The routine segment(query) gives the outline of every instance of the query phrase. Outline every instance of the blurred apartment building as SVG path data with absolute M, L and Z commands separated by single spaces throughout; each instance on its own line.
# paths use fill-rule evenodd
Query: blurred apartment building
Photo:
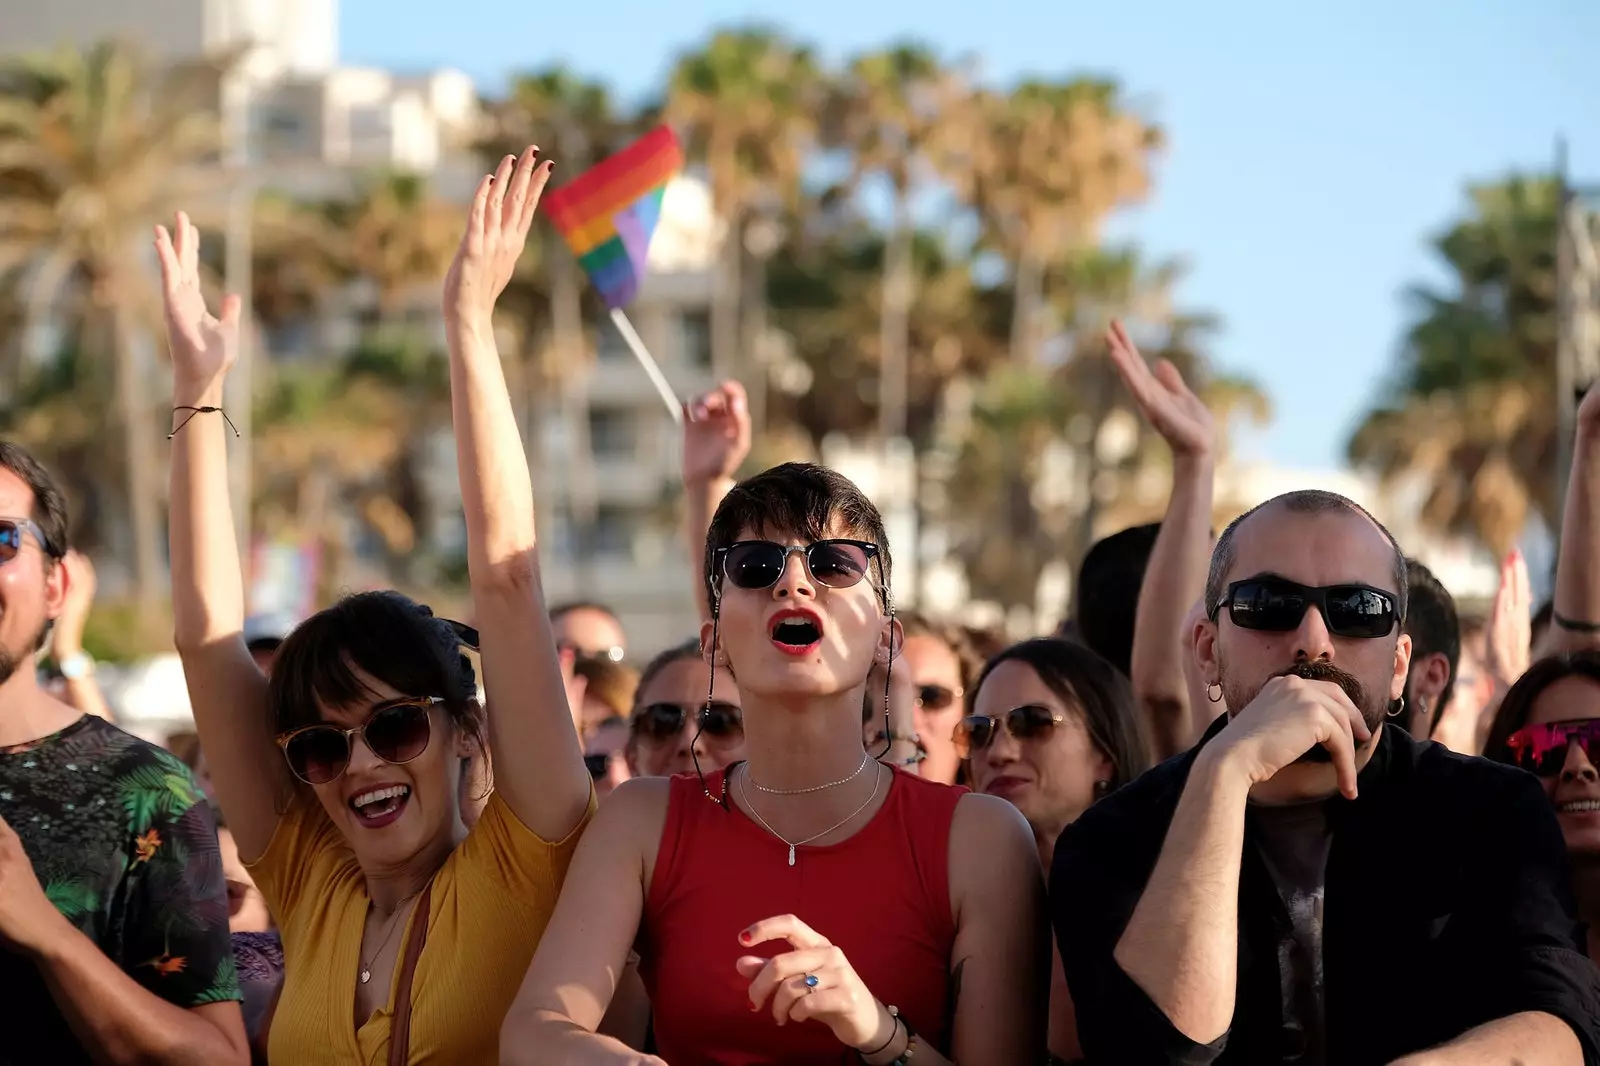
M 359 174 L 391 169 L 424 173 L 441 195 L 466 202 L 482 170 L 470 150 L 479 114 L 477 91 L 467 74 L 448 69 L 406 74 L 339 64 L 337 0 L 47 0 L 0 4 L 0 52 L 89 45 L 114 36 L 136 41 L 156 59 L 180 61 L 231 48 L 245 48 L 238 75 L 225 91 L 224 113 L 234 137 L 234 153 L 262 186 L 309 197 L 337 196 Z M 593 599 L 615 604 L 644 654 L 693 634 L 696 626 L 686 551 L 677 532 L 679 436 L 663 404 L 608 320 L 590 329 L 591 369 L 576 386 L 535 407 L 530 455 L 539 499 L 545 583 L 551 600 Z M 679 396 L 688 397 L 711 385 L 709 315 L 717 226 L 705 184 L 683 177 L 670 186 L 651 256 L 652 273 L 629 314 Z M 452 442 L 447 434 L 429 443 L 424 485 L 439 520 L 422 535 L 447 554 L 459 548 L 463 537 Z M 293 358 L 352 341 L 362 302 L 376 298 L 355 285 L 331 319 L 272 337 L 273 358 Z M 418 296 L 418 313 L 436 316 L 437 293 Z M 584 538 L 571 518 L 575 509 L 594 518 Z M 586 435 L 594 459 L 588 464 L 580 445 Z M 352 516 L 352 547 L 362 542 Z

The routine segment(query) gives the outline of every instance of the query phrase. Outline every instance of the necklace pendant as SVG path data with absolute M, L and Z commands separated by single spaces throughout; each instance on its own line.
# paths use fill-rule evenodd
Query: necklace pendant
M 796 859 L 796 854 L 794 845 L 790 845 L 788 852 L 788 865 L 792 867 L 795 865 Z
M 363 969 L 359 975 L 359 980 L 363 985 L 370 982 L 371 977 L 371 970 Z

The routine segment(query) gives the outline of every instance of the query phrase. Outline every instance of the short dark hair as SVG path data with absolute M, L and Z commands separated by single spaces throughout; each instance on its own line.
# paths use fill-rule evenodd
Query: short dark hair
M 1236 531 L 1245 521 L 1268 507 L 1278 506 L 1292 513 L 1313 515 L 1333 511 L 1345 511 L 1363 516 L 1377 527 L 1393 550 L 1392 578 L 1396 588 L 1396 610 L 1403 628 L 1407 616 L 1408 590 L 1406 559 L 1396 540 L 1387 528 L 1362 506 L 1337 493 L 1317 488 L 1291 491 L 1269 499 L 1247 511 L 1228 525 L 1218 539 L 1212 553 L 1205 594 L 1205 607 L 1208 617 L 1214 615 L 1225 592 L 1225 581 L 1234 561 Z
M 1077 626 L 1076 638 L 1127 676 L 1131 671 L 1131 658 L 1138 599 L 1146 568 L 1160 528 L 1159 522 L 1128 528 L 1103 538 L 1091 546 L 1080 565 L 1074 602 L 1073 618 Z
M 1570 676 L 1583 677 L 1600 684 L 1600 651 L 1588 649 L 1546 657 L 1533 663 L 1511 687 L 1503 698 L 1490 729 L 1484 751 L 1485 757 L 1504 762 L 1512 761 L 1506 744 L 1510 736 L 1526 724 L 1537 698 L 1551 685 Z
M 1445 655 L 1449 668 L 1449 676 L 1427 726 L 1430 731 L 1450 701 L 1459 666 L 1461 645 L 1461 627 L 1454 598 L 1427 566 L 1416 559 L 1407 558 L 1408 611 L 1403 630 L 1412 637 L 1413 647 L 1411 662 L 1414 667 L 1423 657 L 1438 653 Z
M 64 494 L 51 474 L 30 452 L 14 442 L 0 440 L 0 467 L 13 473 L 28 486 L 33 497 L 32 512 L 27 517 L 39 526 L 44 539 L 43 550 L 49 560 L 59 560 L 66 555 L 70 547 L 68 513 Z
M 450 621 L 435 617 L 429 608 L 392 589 L 349 595 L 298 625 L 282 643 L 268 681 L 274 728 L 279 733 L 321 721 L 318 704 L 334 708 L 355 707 L 373 695 L 354 670 L 358 669 L 406 695 L 441 697 L 453 722 L 481 746 L 483 739 L 483 713 L 478 704 L 475 672 Z
M 881 595 L 886 608 L 892 603 L 889 590 L 891 559 L 886 529 L 878 509 L 852 481 L 835 471 L 813 463 L 793 462 L 776 466 L 738 483 L 721 501 L 708 527 L 702 573 L 714 610 L 721 591 L 714 575 L 718 552 L 734 544 L 745 530 L 775 530 L 817 540 L 828 538 L 831 528 L 839 524 L 847 534 L 877 545 Z
M 1015 660 L 1027 664 L 1060 699 L 1080 708 L 1091 740 L 1110 759 L 1113 769 L 1112 790 L 1140 776 L 1150 766 L 1150 748 L 1129 679 L 1093 650 L 1073 642 L 1047 636 L 1014 644 L 987 661 L 971 696 L 974 700 L 991 673 L 1002 663 Z

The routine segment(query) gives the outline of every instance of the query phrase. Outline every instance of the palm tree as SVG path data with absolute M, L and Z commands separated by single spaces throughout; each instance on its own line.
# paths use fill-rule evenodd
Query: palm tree
M 706 166 L 713 202 L 724 223 L 721 269 L 712 310 L 713 358 L 721 375 L 739 371 L 752 391 L 753 414 L 758 418 L 765 375 L 751 372 L 737 353 L 749 343 L 749 331 L 741 326 L 740 299 L 747 287 L 743 277 L 747 223 L 755 213 L 772 214 L 784 207 L 796 207 L 807 152 L 816 143 L 822 84 L 821 73 L 810 51 L 769 30 L 751 29 L 718 32 L 701 51 L 680 56 L 670 78 L 665 114 L 684 134 L 689 158 Z
M 892 212 L 880 289 L 879 370 L 879 433 L 885 440 L 906 434 L 910 322 L 915 282 L 913 200 L 952 156 L 941 147 L 965 139 L 955 104 L 967 93 L 962 76 L 946 68 L 932 50 L 906 42 L 852 59 L 835 92 L 830 124 L 838 131 L 832 136 L 850 151 L 853 161 L 852 184 L 857 188 L 873 177 L 885 179 L 892 194 Z
M 1556 251 L 1560 193 L 1557 181 L 1546 177 L 1513 176 L 1502 182 L 1469 188 L 1472 213 L 1436 238 L 1433 247 L 1454 274 L 1453 292 L 1418 286 L 1410 294 L 1416 312 L 1399 352 L 1398 365 L 1380 393 L 1386 397 L 1365 418 L 1347 444 L 1352 463 L 1377 471 L 1388 484 L 1414 483 L 1426 493 L 1420 519 L 1431 532 L 1474 537 L 1498 554 L 1507 552 L 1534 513 L 1555 527 L 1560 492 L 1553 474 L 1560 445 L 1556 399 Z
M 26 307 L 33 320 L 81 308 L 90 350 L 108 355 L 121 418 L 123 480 L 132 544 L 134 591 L 142 619 L 154 618 L 163 596 L 156 427 L 148 387 L 151 374 L 138 341 L 157 320 L 145 252 L 151 226 L 183 206 L 202 204 L 219 174 L 219 85 L 231 59 L 164 69 L 148 64 L 137 51 L 118 42 L 9 60 L 0 71 L 0 275 L 21 270 L 27 285 Z
M 1039 314 L 1045 303 L 1044 282 L 1048 264 L 1096 247 L 1103 222 L 1116 208 L 1142 199 L 1150 188 L 1153 156 L 1163 143 L 1162 131 L 1125 106 L 1114 80 L 1080 79 L 1063 84 L 1028 81 L 1006 96 L 981 91 L 971 98 L 975 126 L 983 131 L 972 142 L 960 171 L 966 196 L 982 213 L 992 240 L 1013 264 L 1015 301 L 1011 335 L 1013 359 L 1021 364 L 1037 359 L 1041 340 Z

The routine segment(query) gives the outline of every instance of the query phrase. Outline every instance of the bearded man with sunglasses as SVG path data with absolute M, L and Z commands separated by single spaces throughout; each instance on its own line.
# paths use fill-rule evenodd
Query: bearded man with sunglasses
M 0 440 L 0 990 L 0 1065 L 159 1062 L 247 1063 L 249 1058 L 228 924 L 228 900 L 211 809 L 177 757 L 54 699 L 39 686 L 34 658 L 67 598 L 67 520 L 63 496 L 46 470 L 20 447 Z
M 1193 648 L 1213 699 L 1228 707 L 1188 754 L 1162 765 L 1088 810 L 1061 836 L 1051 871 L 1054 921 L 1085 1051 L 1093 1063 L 1452 1064 L 1525 1062 L 1569 1066 L 1600 1063 L 1600 978 L 1582 953 L 1560 832 L 1536 780 L 1411 738 L 1387 722 L 1400 712 L 1412 645 L 1402 631 L 1407 601 L 1405 560 L 1392 536 L 1360 506 L 1331 492 L 1301 491 L 1272 499 L 1231 524 L 1216 544 L 1207 585 L 1207 613 L 1195 625 Z

